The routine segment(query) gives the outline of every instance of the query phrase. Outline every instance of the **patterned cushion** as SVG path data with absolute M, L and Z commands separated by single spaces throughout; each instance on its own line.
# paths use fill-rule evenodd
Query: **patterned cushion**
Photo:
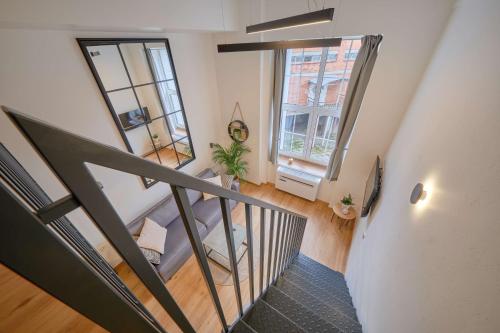
M 154 250 L 149 249 L 145 248 L 140 248 L 146 258 L 151 264 L 158 265 L 160 262 L 160 253 Z

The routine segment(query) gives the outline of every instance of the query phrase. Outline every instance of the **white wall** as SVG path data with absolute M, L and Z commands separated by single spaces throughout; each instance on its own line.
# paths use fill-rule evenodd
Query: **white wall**
M 500 76 L 498 35 L 500 31 L 500 2 L 491 0 L 462 0 L 458 5 L 387 155 L 383 180 L 382 195 L 372 216 L 363 220 L 356 230 L 348 264 L 347 278 L 364 332 L 500 332 L 500 264 L 498 202 L 500 195 Z M 409 204 L 410 191 L 417 182 L 423 182 L 431 192 L 428 200 L 416 206 Z
M 0 4 L 0 27 L 57 29 L 62 30 L 79 30 L 139 32 L 194 31 L 221 31 L 234 29 L 237 21 L 237 0 L 140 0 L 108 0 L 104 1 L 98 0 L 75 1 L 67 0 L 26 0 L 22 1 L 12 0 L 3 0 Z
M 0 43 L 2 50 L 0 57 L 0 104 L 14 108 L 72 132 L 126 150 L 123 142 L 75 38 L 80 37 L 139 37 L 131 34 L 17 29 L 0 29 Z M 197 159 L 181 170 L 193 174 L 211 165 L 208 143 L 216 140 L 219 120 L 217 87 L 214 83 L 215 68 L 211 35 L 199 33 L 168 33 L 149 36 L 169 38 L 174 61 Z M 96 177 L 104 184 L 104 190 L 125 222 L 128 222 L 166 195 L 170 188 L 164 184 L 157 184 L 146 191 L 138 177 L 95 168 Z M 0 140 L 20 161 L 48 193 L 54 198 L 62 196 L 64 191 L 24 139 L 2 112 L 0 118 Z M 95 245 L 103 239 L 92 230 L 83 214 L 74 214 L 72 218 Z
M 344 193 L 351 192 L 356 203 L 361 203 L 364 184 L 376 154 L 383 155 L 389 145 L 429 60 L 436 43 L 446 24 L 454 0 L 433 1 L 395 0 L 370 1 L 366 0 L 326 0 L 326 7 L 335 7 L 335 15 L 333 23 L 262 33 L 263 40 L 275 40 L 305 38 L 317 38 L 333 36 L 351 36 L 367 34 L 384 34 L 384 39 L 380 54 L 368 86 L 347 157 L 338 182 L 330 183 L 323 181 L 318 198 L 325 201 L 336 201 Z M 269 110 L 269 91 L 271 87 L 269 62 L 272 52 L 223 53 L 216 56 L 223 120 L 228 121 L 235 100 L 240 100 L 251 130 L 249 144 L 254 152 L 249 157 L 251 170 L 249 179 L 257 183 L 269 181 L 274 182 L 274 167 L 267 165 L 267 125 Z M 250 3 L 243 1 L 241 17 L 240 30 L 243 31 L 245 25 L 307 12 L 307 2 L 300 0 L 264 0 Z M 259 35 L 247 35 L 241 33 L 217 34 L 216 42 L 229 42 L 258 40 Z M 267 89 L 255 90 L 258 85 Z M 258 169 L 254 169 L 256 164 L 260 164 Z

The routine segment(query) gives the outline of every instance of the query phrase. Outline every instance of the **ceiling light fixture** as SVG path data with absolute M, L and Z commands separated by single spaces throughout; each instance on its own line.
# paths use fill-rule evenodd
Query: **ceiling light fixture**
M 258 51 L 278 49 L 304 48 L 323 47 L 336 47 L 341 45 L 342 38 L 321 38 L 319 39 L 293 40 L 277 41 L 262 42 L 244 43 L 222 44 L 217 45 L 219 53 L 235 52 L 252 51 Z
M 311 12 L 304 14 L 293 16 L 285 18 L 252 25 L 246 27 L 246 33 L 249 34 L 289 28 L 323 23 L 330 22 L 333 20 L 334 8 L 328 8 L 317 11 Z

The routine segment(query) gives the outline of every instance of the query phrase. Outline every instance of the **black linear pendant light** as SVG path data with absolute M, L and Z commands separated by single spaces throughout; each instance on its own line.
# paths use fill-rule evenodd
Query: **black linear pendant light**
M 285 18 L 252 25 L 246 27 L 246 33 L 249 34 L 262 32 L 289 28 L 308 25 L 330 22 L 333 20 L 334 8 L 328 8 L 321 10 L 298 15 Z
M 326 38 L 322 39 L 289 40 L 285 41 L 256 42 L 250 43 L 222 44 L 218 44 L 218 53 L 232 52 L 253 51 L 269 50 L 283 48 L 303 48 L 318 47 L 339 46 L 341 42 L 342 38 Z M 245 27 L 248 34 L 254 33 L 289 28 L 333 21 L 334 7 L 321 10 L 307 13 L 277 20 L 262 23 Z

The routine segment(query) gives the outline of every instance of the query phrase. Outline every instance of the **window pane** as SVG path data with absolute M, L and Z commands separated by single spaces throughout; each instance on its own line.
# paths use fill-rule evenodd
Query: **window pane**
M 292 49 L 288 50 L 287 55 L 283 92 L 283 104 L 302 105 L 313 105 L 315 90 L 318 78 L 321 58 L 322 48 L 313 48 L 309 49 Z
M 285 120 L 285 131 L 292 132 L 293 130 L 294 115 L 286 115 Z
M 307 131 L 309 116 L 308 114 L 297 114 L 299 115 L 295 115 L 295 124 L 293 132 L 305 135 Z
M 294 153 L 302 154 L 304 152 L 305 142 L 305 136 L 299 135 L 293 135 L 292 138 L 291 147 L 291 151 Z
M 315 139 L 311 151 L 311 159 L 316 160 L 322 163 L 328 163 L 329 160 L 334 148 L 334 141 L 330 140 Z

